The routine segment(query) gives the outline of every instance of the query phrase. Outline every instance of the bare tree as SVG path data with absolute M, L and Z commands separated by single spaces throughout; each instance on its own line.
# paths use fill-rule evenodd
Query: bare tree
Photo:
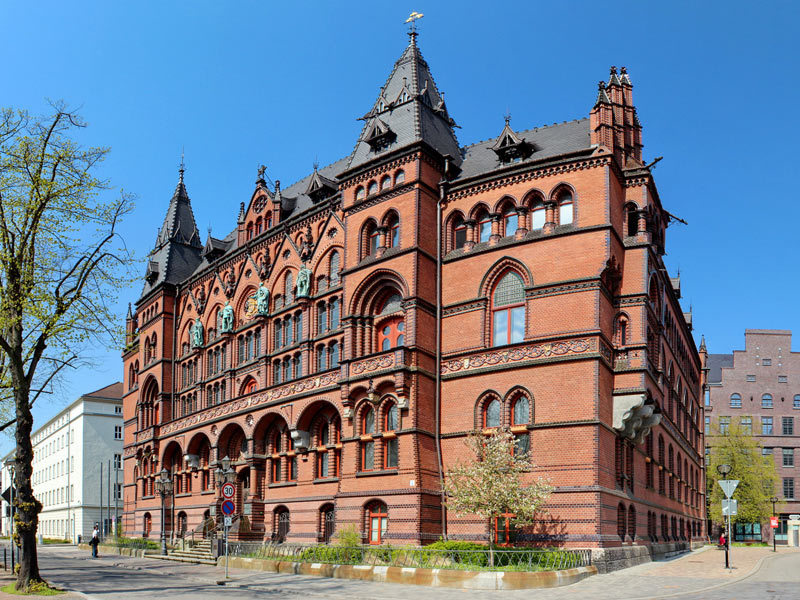
M 114 309 L 115 291 L 124 287 L 129 278 L 132 257 L 116 232 L 120 219 L 132 209 L 131 199 L 124 193 L 108 201 L 101 197 L 110 187 L 93 173 L 110 150 L 96 147 L 83 147 L 72 139 L 85 124 L 62 103 L 54 103 L 51 114 L 39 118 L 22 111 L 0 108 L 0 397 L 10 409 L 4 428 L 16 424 L 15 505 L 16 509 L 14 542 L 21 548 L 20 567 L 15 589 L 26 591 L 41 585 L 35 540 L 41 503 L 32 495 L 32 406 L 66 368 L 76 366 L 99 344 L 120 343 L 120 329 Z

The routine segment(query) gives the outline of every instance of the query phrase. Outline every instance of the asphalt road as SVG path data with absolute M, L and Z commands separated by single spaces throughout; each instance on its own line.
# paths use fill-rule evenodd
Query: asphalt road
M 654 595 L 653 569 L 660 563 L 645 565 L 614 574 L 591 577 L 577 585 L 547 590 L 493 591 L 476 591 L 388 584 L 232 570 L 230 583 L 220 587 L 215 582 L 223 577 L 223 571 L 214 567 L 111 556 L 103 556 L 95 560 L 89 558 L 88 553 L 71 548 L 44 547 L 39 556 L 43 576 L 53 583 L 78 592 L 90 600 L 112 600 L 177 599 L 208 600 L 285 597 L 363 600 L 378 598 L 405 600 L 497 599 L 556 600 L 567 598 L 589 598 L 593 600 L 619 600 L 627 598 L 670 598 L 694 600 L 794 600 L 800 597 L 800 552 L 773 555 L 760 562 L 758 568 L 744 579 L 702 590 L 695 585 L 692 591 L 682 592 L 680 588 L 688 583 L 672 586 L 675 591 L 667 595 Z

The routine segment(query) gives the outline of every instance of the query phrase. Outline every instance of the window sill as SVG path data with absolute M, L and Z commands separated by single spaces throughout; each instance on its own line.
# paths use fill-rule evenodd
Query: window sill
M 290 481 L 288 482 L 277 482 L 268 484 L 267 488 L 276 488 L 287 487 L 296 486 L 298 482 L 294 481 Z
M 356 477 L 368 477 L 372 476 L 393 475 L 398 475 L 398 468 L 391 468 L 389 469 L 384 469 L 368 471 L 360 471 L 356 472 Z
M 315 484 L 320 483 L 326 483 L 339 482 L 341 478 L 337 477 L 327 477 L 325 478 L 321 478 L 315 479 L 311 482 Z
M 187 493 L 183 493 L 177 494 L 176 493 L 174 497 L 176 498 L 191 497 L 193 493 L 189 492 Z
M 211 495 L 215 493 L 215 490 L 205 490 L 200 492 L 200 495 Z

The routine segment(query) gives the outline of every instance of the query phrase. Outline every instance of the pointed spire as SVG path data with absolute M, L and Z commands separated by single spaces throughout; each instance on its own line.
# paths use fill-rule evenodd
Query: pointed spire
M 133 315 L 132 306 L 130 302 L 128 303 L 127 316 L 127 320 L 131 320 L 133 319 Z
M 620 79 L 617 74 L 617 70 L 616 66 L 610 66 L 610 73 L 609 86 L 617 85 L 621 85 Z
M 181 161 L 179 169 L 179 183 L 183 184 L 184 180 L 185 165 L 184 158 L 184 150 L 182 147 L 181 160 Z
M 597 99 L 595 105 L 596 106 L 600 104 L 609 104 L 610 100 L 606 91 L 606 83 L 602 80 L 598 82 L 598 94 Z
M 157 237 L 155 248 L 157 250 L 172 241 L 189 246 L 198 248 L 202 246 L 187 191 L 184 182 L 184 176 L 185 168 L 182 157 L 179 173 L 179 180 L 169 204 L 166 216 Z
M 627 68 L 623 66 L 619 69 L 621 74 L 620 79 L 623 86 L 632 86 L 632 84 L 627 72 Z
M 240 224 L 244 223 L 245 219 L 245 203 L 241 201 L 240 205 L 240 209 L 237 221 Z
M 704 335 L 701 336 L 701 341 L 699 349 L 700 352 L 707 352 L 706 342 L 705 339 Z
M 449 155 L 460 165 L 461 151 L 454 131 L 455 123 L 447 113 L 443 96 L 438 90 L 426 62 L 422 56 L 416 42 L 416 30 L 409 34 L 410 42 L 396 62 L 388 78 L 378 93 L 370 111 L 362 118 L 366 121 L 350 159 L 348 170 L 373 160 L 385 152 L 400 149 L 415 143 L 424 142 L 442 156 Z M 419 18 L 412 13 L 409 24 Z M 402 104 L 403 110 L 396 110 Z

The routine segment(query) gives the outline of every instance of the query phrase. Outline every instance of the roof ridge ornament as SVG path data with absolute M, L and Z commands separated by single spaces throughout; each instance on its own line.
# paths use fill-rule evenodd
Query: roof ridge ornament
M 425 15 L 416 11 L 412 11 L 409 16 L 404 23 L 409 23 L 409 31 L 408 33 L 411 47 L 416 45 L 417 29 L 416 21 L 420 19 Z

